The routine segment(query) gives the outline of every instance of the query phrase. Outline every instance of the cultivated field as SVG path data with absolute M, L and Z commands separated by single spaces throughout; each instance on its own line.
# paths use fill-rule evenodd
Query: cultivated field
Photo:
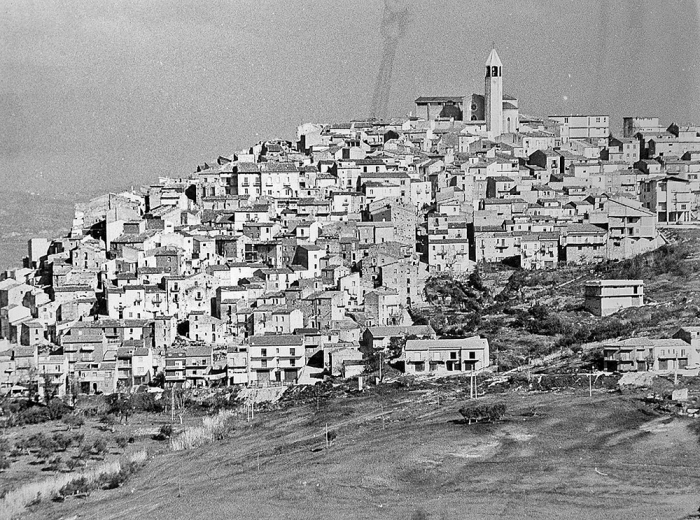
M 26 518 L 55 519 L 72 517 L 101 519 L 134 518 L 162 519 L 183 518 L 393 519 L 536 518 L 684 518 L 700 507 L 700 453 L 697 436 L 688 426 L 692 420 L 658 415 L 642 400 L 643 395 L 612 393 L 600 387 L 590 399 L 587 388 L 541 393 L 516 391 L 480 398 L 486 402 L 504 402 L 509 410 L 501 423 L 464 425 L 457 410 L 466 402 L 465 382 L 438 390 L 437 385 L 423 384 L 407 388 L 388 385 L 368 392 L 256 414 L 252 422 L 240 415 L 229 438 L 189 451 L 158 454 L 119 490 L 95 492 L 84 500 L 71 499 L 61 504 L 42 503 Z M 334 441 L 325 449 L 326 423 Z

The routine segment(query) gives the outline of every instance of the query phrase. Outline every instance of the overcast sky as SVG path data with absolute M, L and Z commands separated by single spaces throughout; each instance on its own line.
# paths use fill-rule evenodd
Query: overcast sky
M 380 32 L 384 0 L 341 2 L 301 0 L 150 0 L 146 1 L 0 0 L 0 181 L 5 188 L 46 192 L 50 190 L 91 192 L 156 181 L 158 174 L 187 175 L 198 164 L 272 137 L 293 138 L 296 126 L 305 121 L 337 121 L 368 116 L 383 47 Z M 396 52 L 388 111 L 397 116 L 413 111 L 413 100 L 420 95 L 465 95 L 483 91 L 483 64 L 494 41 L 504 64 L 505 91 L 519 97 L 522 112 L 535 115 L 594 112 L 611 114 L 617 127 L 625 114 L 660 116 L 663 123 L 700 121 L 700 54 L 697 0 L 452 0 L 421 2 L 407 0 L 411 20 Z

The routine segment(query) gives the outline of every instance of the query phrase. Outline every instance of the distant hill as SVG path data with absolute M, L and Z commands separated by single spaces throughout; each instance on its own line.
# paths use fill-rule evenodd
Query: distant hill
M 0 191 L 0 271 L 22 266 L 22 259 L 27 253 L 27 241 L 33 237 L 41 237 L 52 238 L 68 231 L 70 227 L 75 203 L 86 200 L 85 196 L 75 197 L 68 195 L 42 195 L 17 191 Z

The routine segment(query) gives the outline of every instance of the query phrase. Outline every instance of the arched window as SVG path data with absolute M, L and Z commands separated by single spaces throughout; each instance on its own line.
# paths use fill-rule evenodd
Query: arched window
M 486 66 L 486 78 L 491 77 L 491 68 L 490 66 Z
M 492 69 L 492 76 L 494 77 L 498 77 L 499 75 L 499 67 L 495 66 L 493 66 Z

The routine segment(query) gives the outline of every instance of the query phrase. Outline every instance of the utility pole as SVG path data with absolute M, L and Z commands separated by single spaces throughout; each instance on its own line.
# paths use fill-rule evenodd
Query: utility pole
M 475 389 L 474 369 L 472 364 L 472 368 L 470 374 L 470 399 L 474 399 Z
M 326 423 L 325 430 L 325 441 L 326 449 L 327 451 L 329 447 L 328 428 L 328 423 Z
M 174 407 L 175 403 L 174 398 L 174 383 L 173 386 L 171 388 L 171 425 L 174 424 Z
M 678 382 L 678 353 L 676 349 L 675 354 L 674 374 L 674 386 L 677 386 Z
M 592 381 L 593 373 L 593 369 L 591 366 L 591 371 L 589 375 L 589 397 L 592 397 Z

